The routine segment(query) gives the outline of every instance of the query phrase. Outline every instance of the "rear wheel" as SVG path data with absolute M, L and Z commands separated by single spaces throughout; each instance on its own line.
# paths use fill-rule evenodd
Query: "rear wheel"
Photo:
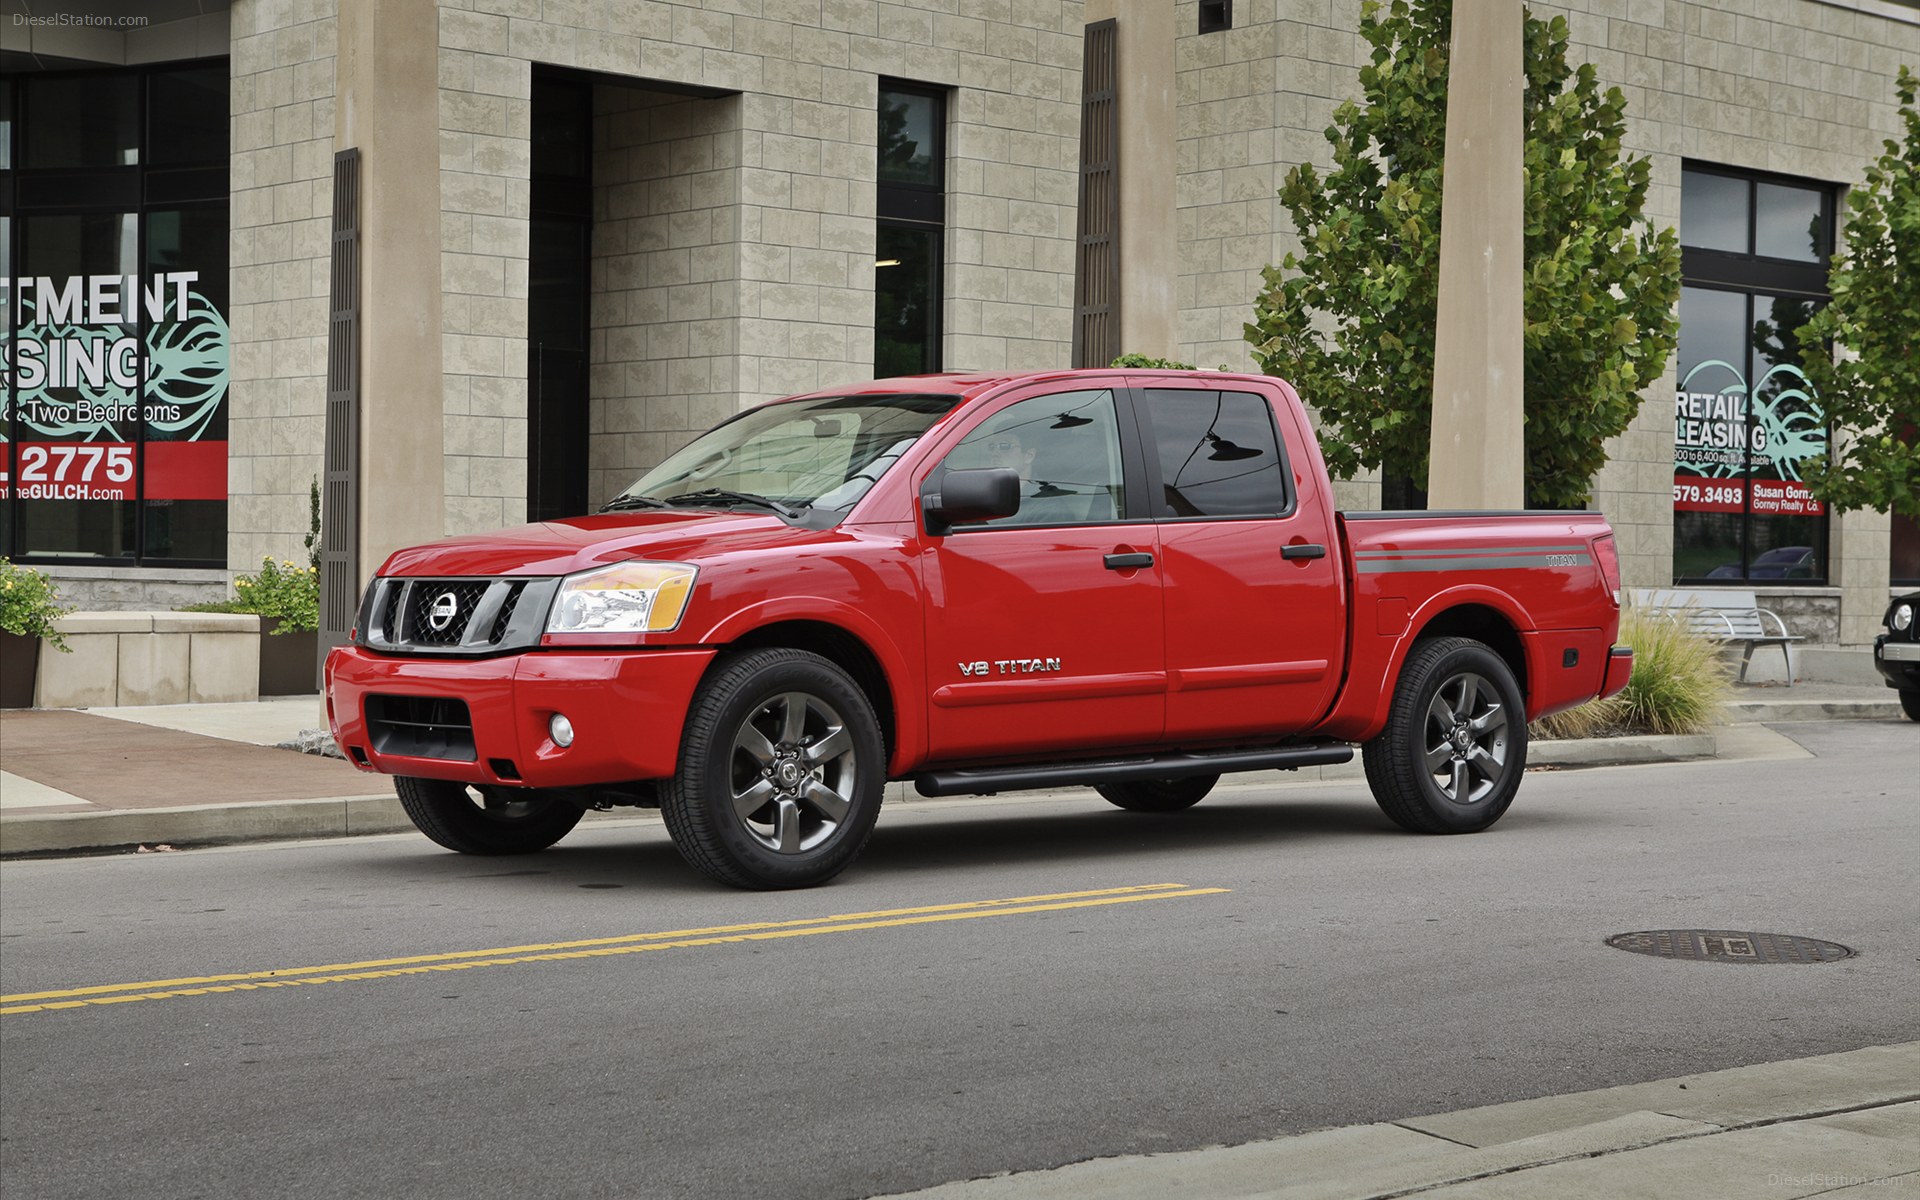
M 1095 785 L 1097 793 L 1116 806 L 1132 811 L 1159 813 L 1179 811 L 1191 807 L 1205 797 L 1219 781 L 1218 773 L 1173 779 L 1127 781 Z
M 405 811 L 421 832 L 440 845 L 463 854 L 502 855 L 529 853 L 545 849 L 564 837 L 583 817 L 581 807 L 536 790 L 473 786 L 451 781 L 395 777 L 395 790 Z
M 885 747 L 868 698 L 845 672 L 824 657 L 790 648 L 750 651 L 719 668 L 701 687 L 687 720 L 678 772 L 663 797 L 662 813 L 676 847 L 691 865 L 720 882 L 751 889 L 797 888 L 823 883 L 845 869 L 862 850 L 877 817 L 885 777 Z
M 1527 747 L 1526 716 L 1520 691 L 1506 663 L 1483 643 L 1450 636 L 1417 643 L 1402 670 L 1385 728 L 1361 752 L 1365 771 L 1376 801 L 1389 818 L 1408 830 L 1427 833 L 1470 833 L 1492 826 L 1510 805 L 1524 771 Z

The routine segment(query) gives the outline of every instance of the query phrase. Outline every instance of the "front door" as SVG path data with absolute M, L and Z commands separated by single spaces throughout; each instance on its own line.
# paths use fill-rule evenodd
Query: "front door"
M 935 482 L 946 469 L 1010 466 L 1022 474 L 1022 508 L 1010 517 L 962 527 L 930 541 L 923 564 L 926 592 L 930 745 L 935 760 L 1136 746 L 1159 739 L 1163 722 L 1162 586 L 1152 522 L 1128 517 L 1128 483 L 1114 393 L 1097 389 L 1029 396 L 993 411 L 966 433 L 931 472 Z

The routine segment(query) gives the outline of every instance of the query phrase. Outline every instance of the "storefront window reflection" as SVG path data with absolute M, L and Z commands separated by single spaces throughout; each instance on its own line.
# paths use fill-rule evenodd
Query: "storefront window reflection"
M 6 441 L 0 448 L 0 551 L 32 559 L 224 565 L 227 522 L 228 226 L 226 62 L 218 60 L 168 68 L 22 74 L 0 83 L 0 128 L 6 142 L 0 199 L 12 208 L 0 221 L 0 288 L 8 336 L 0 373 Z

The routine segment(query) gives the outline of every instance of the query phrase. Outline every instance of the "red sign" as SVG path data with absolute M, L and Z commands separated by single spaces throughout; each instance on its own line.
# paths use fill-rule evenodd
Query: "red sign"
M 8 478 L 5 454 L 0 452 L 0 496 L 28 499 L 131 500 L 138 494 L 135 478 L 140 459 L 139 448 L 129 443 L 77 442 L 28 442 L 17 445 L 17 479 Z M 198 442 L 149 442 L 145 448 L 146 499 L 223 500 L 227 498 L 227 443 L 223 441 Z
M 1676 475 L 1674 480 L 1673 505 L 1676 511 L 1738 513 L 1744 512 L 1746 482 L 1737 478 L 1712 478 L 1694 475 Z
M 1751 481 L 1752 497 L 1752 510 L 1755 514 L 1778 515 L 1823 515 L 1826 510 L 1822 503 L 1812 498 L 1808 485 L 1800 481 L 1755 479 Z

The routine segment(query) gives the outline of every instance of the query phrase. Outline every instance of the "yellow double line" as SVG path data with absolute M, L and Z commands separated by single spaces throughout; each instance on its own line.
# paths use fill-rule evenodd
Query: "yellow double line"
M 1190 888 L 1183 884 L 1167 883 L 845 914 L 777 922 L 763 922 L 251 972 L 100 985 L 59 990 L 0 995 L 0 1016 L 233 992 L 381 979 L 412 975 L 565 960 L 853 932 L 981 918 L 1011 916 L 1224 893 L 1225 888 Z

